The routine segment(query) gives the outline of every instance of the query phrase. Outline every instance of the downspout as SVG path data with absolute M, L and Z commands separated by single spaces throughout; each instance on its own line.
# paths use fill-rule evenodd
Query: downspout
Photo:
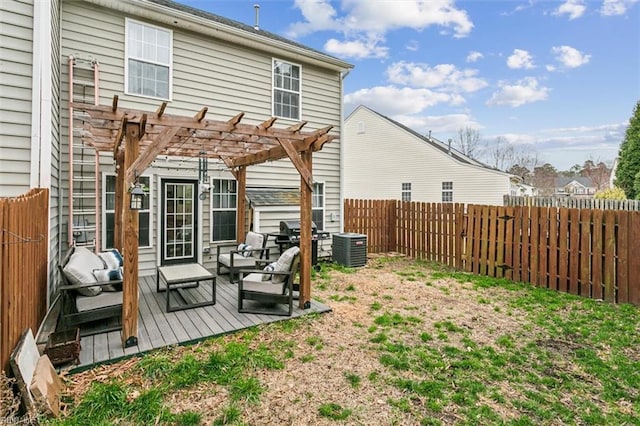
M 344 80 L 352 70 L 348 69 L 340 72 L 340 100 L 341 98 L 340 107 L 340 140 L 339 155 L 340 165 L 339 169 L 340 177 L 339 181 L 340 183 L 339 191 L 340 207 L 340 218 L 339 220 L 340 232 L 344 232 L 344 185 L 345 187 L 344 178 L 344 131 L 345 133 L 344 124 Z
M 32 68 L 32 100 L 30 188 L 51 188 L 52 168 L 52 149 L 51 145 L 52 125 L 52 66 L 51 47 L 52 43 L 51 24 L 51 5 L 49 1 L 35 1 L 33 8 L 33 45 Z M 47 245 L 47 290 L 49 289 L 50 283 L 49 279 L 50 273 L 51 239 L 49 238 Z M 47 210 L 47 227 L 51 230 L 51 213 L 50 206 Z M 50 302 L 50 292 L 46 291 L 47 307 Z
M 96 149 L 95 156 L 95 175 L 96 179 L 95 188 L 95 245 L 94 249 L 97 254 L 101 249 L 101 198 L 100 159 L 99 153 Z M 99 99 L 99 64 L 97 60 L 93 60 L 92 64 L 94 68 L 94 105 L 98 106 L 100 104 Z
M 73 99 L 73 76 L 75 59 L 73 55 L 69 55 L 68 62 L 68 148 L 69 152 L 68 171 L 69 176 L 68 201 L 68 245 L 70 248 L 73 244 L 73 109 L 72 105 Z

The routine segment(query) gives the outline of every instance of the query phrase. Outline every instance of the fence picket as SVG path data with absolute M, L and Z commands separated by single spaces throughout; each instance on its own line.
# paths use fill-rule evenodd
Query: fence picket
M 603 210 L 593 210 L 592 213 L 593 214 L 592 219 L 593 223 L 592 228 L 592 241 L 591 272 L 591 281 L 592 297 L 599 300 L 603 298 L 602 266 L 603 260 L 603 218 L 604 214 Z

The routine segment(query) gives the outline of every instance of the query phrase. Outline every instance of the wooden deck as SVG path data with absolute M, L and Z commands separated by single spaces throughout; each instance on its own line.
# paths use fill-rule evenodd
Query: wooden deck
M 126 357 L 171 345 L 195 342 L 208 337 L 229 333 L 265 323 L 287 320 L 311 313 L 327 312 L 332 309 L 328 306 L 312 300 L 310 310 L 300 310 L 294 302 L 294 311 L 292 317 L 258 314 L 243 314 L 237 312 L 237 285 L 228 283 L 227 276 L 218 277 L 216 287 L 216 305 L 208 306 L 167 313 L 165 309 L 165 292 L 157 293 L 155 277 L 146 276 L 139 279 L 140 290 L 138 332 L 138 345 L 123 349 L 120 331 L 98 334 L 82 337 L 81 342 L 80 363 L 73 369 L 82 369 L 99 363 L 110 362 Z M 197 289 L 188 290 L 196 297 L 204 300 L 211 298 L 210 286 L 204 284 Z

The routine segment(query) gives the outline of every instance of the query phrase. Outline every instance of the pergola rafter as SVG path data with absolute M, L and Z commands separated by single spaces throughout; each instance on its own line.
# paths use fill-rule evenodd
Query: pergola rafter
M 125 265 L 123 303 L 123 322 L 122 341 L 125 346 L 137 343 L 137 319 L 138 299 L 137 254 L 138 246 L 137 223 L 137 212 L 129 209 L 129 188 L 159 155 L 168 156 L 219 159 L 227 166 L 238 182 L 238 210 L 243 213 L 246 190 L 246 167 L 289 157 L 301 177 L 300 219 L 301 223 L 300 247 L 301 251 L 300 286 L 300 308 L 307 308 L 310 303 L 311 248 L 311 193 L 313 189 L 312 153 L 322 149 L 324 145 L 338 136 L 330 134 L 331 126 L 303 133 L 302 128 L 308 123 L 303 121 L 285 128 L 274 127 L 277 117 L 271 117 L 256 125 L 241 123 L 244 116 L 242 112 L 225 121 L 207 119 L 208 108 L 204 107 L 191 117 L 166 114 L 167 102 L 163 102 L 154 113 L 118 107 L 118 97 L 114 96 L 112 105 L 104 106 L 75 103 L 71 105 L 75 111 L 83 111 L 81 118 L 84 122 L 82 137 L 84 143 L 92 147 L 98 152 L 108 152 L 113 155 L 118 166 L 116 172 L 115 246 L 124 252 Z M 237 214 L 238 241 L 244 240 L 244 214 Z

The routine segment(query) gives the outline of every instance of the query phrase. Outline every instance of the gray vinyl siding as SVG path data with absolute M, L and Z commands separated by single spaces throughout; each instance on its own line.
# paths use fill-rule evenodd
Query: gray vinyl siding
M 173 63 L 172 98 L 166 110 L 167 114 L 192 116 L 204 106 L 208 107 L 207 119 L 227 120 L 241 112 L 245 113 L 242 123 L 258 124 L 272 117 L 272 55 L 182 29 L 158 25 L 173 31 Z M 110 104 L 114 95 L 119 95 L 119 106 L 155 111 L 162 101 L 124 94 L 125 17 L 154 25 L 155 22 L 135 16 L 125 16 L 115 11 L 81 2 L 62 1 L 62 94 L 63 158 L 65 157 L 68 76 L 66 61 L 69 55 L 94 58 L 100 63 L 100 104 Z M 332 133 L 339 134 L 341 109 L 340 74 L 281 55 L 276 59 L 289 60 L 302 66 L 302 120 L 309 122 L 303 130 L 312 131 L 330 125 L 334 126 Z M 332 212 L 338 217 L 340 210 L 339 190 L 340 156 L 339 141 L 335 139 L 313 157 L 313 174 L 316 181 L 325 182 L 325 212 L 327 216 Z M 167 167 L 162 160 L 146 172 L 154 176 L 153 213 L 153 248 L 140 250 L 140 274 L 154 273 L 158 243 L 158 177 L 185 176 L 197 178 L 197 159 L 185 159 L 184 164 L 193 171 L 180 170 L 176 160 Z M 286 159 L 248 168 L 247 186 L 300 187 L 300 176 L 289 160 Z M 203 247 L 214 246 L 210 241 L 210 202 L 208 197 L 201 205 L 201 227 Z M 101 156 L 102 172 L 113 172 L 113 161 L 109 155 Z M 277 119 L 275 127 L 287 127 L 296 122 L 288 119 Z M 339 232 L 339 221 L 332 223 L 327 222 L 329 231 Z M 210 164 L 210 177 L 215 178 L 219 174 L 214 164 Z M 63 160 L 62 178 L 67 180 L 68 172 Z M 272 232 L 277 229 L 266 229 L 262 232 Z
M 3 76 L 0 80 L 0 197 L 18 196 L 30 189 L 31 113 L 32 88 L 33 4 L 32 0 L 0 1 L 0 24 L 2 28 L 0 35 L 0 72 Z
M 59 200 L 60 194 L 59 168 L 60 154 L 60 0 L 51 0 L 51 63 L 52 67 L 51 74 L 52 82 L 51 86 L 52 94 L 51 98 L 52 102 L 51 106 L 52 110 L 51 137 L 51 176 L 50 199 L 50 220 L 49 224 L 50 244 L 50 261 L 49 265 L 50 277 L 50 292 L 54 293 L 57 273 L 56 266 L 60 262 L 60 257 L 64 255 L 64 251 L 61 246 L 60 235 L 60 221 L 59 212 L 60 204 Z
M 509 174 L 491 169 L 461 162 L 413 135 L 377 114 L 360 106 L 345 120 L 345 197 L 363 199 L 401 199 L 401 183 L 411 183 L 411 201 L 442 202 L 442 182 L 453 182 L 453 202 L 495 205 L 502 205 L 503 195 L 509 193 L 510 183 Z M 365 133 L 358 133 L 358 123 L 364 124 Z

